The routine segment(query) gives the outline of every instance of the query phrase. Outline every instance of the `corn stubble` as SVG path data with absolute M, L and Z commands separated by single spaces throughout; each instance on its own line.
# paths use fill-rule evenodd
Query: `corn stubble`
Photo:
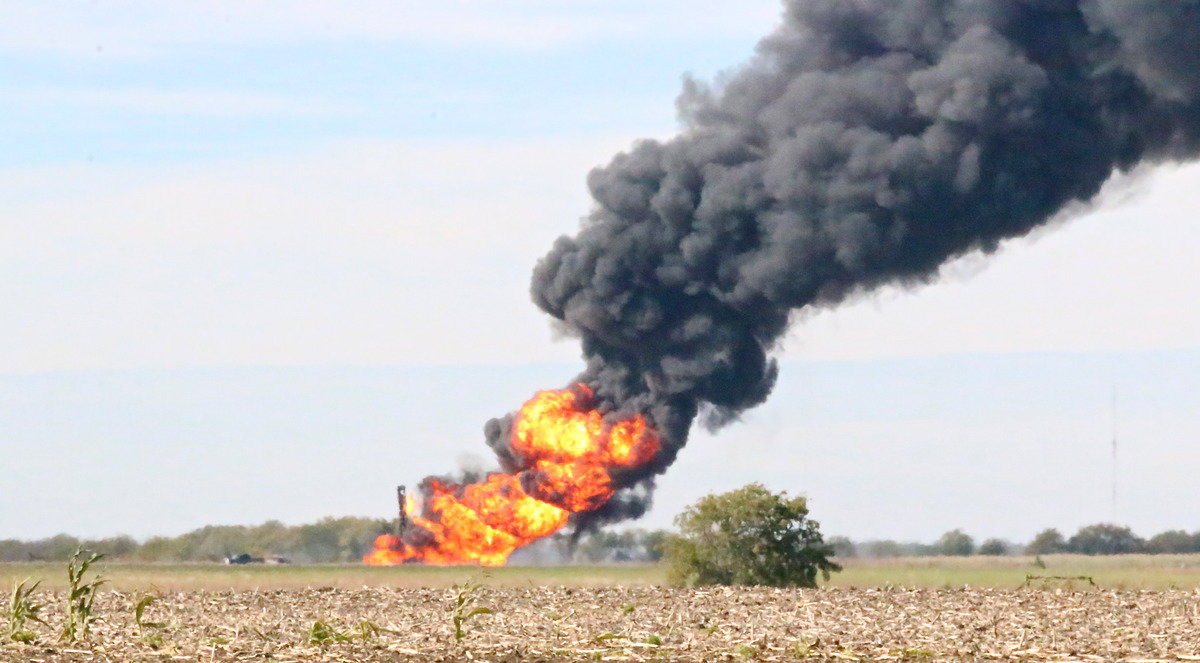
M 98 616 L 89 640 L 66 644 L 44 636 L 36 644 L 8 641 L 0 645 L 0 660 L 159 660 L 425 660 L 458 661 L 469 657 L 488 660 L 803 660 L 982 660 L 1145 659 L 1200 660 L 1200 591 L 1157 591 L 1030 587 L 1018 590 L 964 589 L 853 589 L 791 590 L 736 588 L 678 589 L 656 588 L 479 588 L 471 595 L 495 611 L 472 619 L 469 637 L 457 638 L 454 620 L 461 594 L 457 589 L 393 589 L 201 592 L 164 593 L 138 611 L 140 597 L 114 591 L 100 594 L 93 609 Z M 62 627 L 62 602 L 46 594 L 45 633 Z M 154 638 L 146 638 L 150 611 L 155 622 Z

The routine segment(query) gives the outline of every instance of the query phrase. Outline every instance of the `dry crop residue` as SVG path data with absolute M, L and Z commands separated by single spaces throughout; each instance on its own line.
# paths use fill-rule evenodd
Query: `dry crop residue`
M 474 604 L 495 611 L 468 619 L 462 641 L 456 641 L 452 619 L 457 591 L 450 589 L 395 589 L 205 592 L 166 593 L 144 610 L 142 627 L 133 618 L 137 595 L 105 592 L 96 606 L 101 619 L 86 642 L 59 644 L 53 634 L 62 614 L 48 611 L 50 627 L 40 627 L 38 644 L 0 643 L 0 660 L 41 661 L 85 660 L 436 661 L 650 660 L 673 661 L 747 660 L 1130 660 L 1137 659 L 1200 660 L 1200 592 L 1024 589 L 1013 591 L 970 589 L 940 590 L 870 589 L 781 590 L 741 588 L 676 589 L 656 588 L 532 588 L 522 589 L 482 588 Z

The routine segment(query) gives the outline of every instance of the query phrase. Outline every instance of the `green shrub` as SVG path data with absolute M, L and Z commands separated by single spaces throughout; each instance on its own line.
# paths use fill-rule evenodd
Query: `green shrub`
M 675 520 L 681 534 L 671 536 L 665 543 L 665 557 L 670 577 L 674 582 L 689 585 L 754 585 L 816 587 L 818 574 L 827 581 L 831 573 L 842 568 L 828 559 L 835 553 L 832 548 L 824 543 L 817 522 L 809 519 L 806 501 L 804 497 L 788 498 L 786 493 L 774 494 L 760 484 L 754 483 L 732 492 L 706 496 L 682 512 Z
M 978 549 L 977 554 L 987 556 L 1000 556 L 1007 555 L 1010 550 L 1009 544 L 1003 540 L 996 538 L 991 538 L 983 542 Z
M 960 529 L 955 529 L 944 533 L 935 546 L 936 554 L 947 556 L 969 556 L 975 553 L 975 544 L 973 539 Z
M 1046 529 L 1038 533 L 1026 548 L 1026 553 L 1032 555 L 1045 555 L 1066 552 L 1067 545 L 1061 533 L 1056 529 Z

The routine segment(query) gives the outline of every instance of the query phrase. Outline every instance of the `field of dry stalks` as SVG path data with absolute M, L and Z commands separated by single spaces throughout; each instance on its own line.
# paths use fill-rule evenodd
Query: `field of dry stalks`
M 358 661 L 434 660 L 441 661 L 645 660 L 682 661 L 739 660 L 787 661 L 794 660 L 1200 660 L 1200 591 L 1025 588 L 1018 590 L 969 589 L 853 589 L 791 590 L 711 588 L 702 590 L 643 587 L 488 587 L 465 591 L 458 588 L 383 588 L 163 593 L 144 610 L 139 626 L 133 611 L 142 594 L 111 591 L 102 594 L 95 608 L 99 619 L 86 642 L 57 643 L 53 630 L 62 617 L 51 605 L 45 614 L 50 626 L 37 626 L 37 644 L 0 644 L 0 660 L 39 661 L 87 660 Z M 491 610 L 465 620 L 456 639 L 454 618 L 474 607 Z

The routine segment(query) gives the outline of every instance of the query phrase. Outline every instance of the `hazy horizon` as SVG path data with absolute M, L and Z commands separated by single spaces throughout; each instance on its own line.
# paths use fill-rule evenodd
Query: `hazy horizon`
M 698 430 L 674 468 L 660 479 L 656 504 L 648 516 L 627 526 L 666 527 L 681 507 L 704 494 L 754 481 L 807 496 L 826 533 L 865 539 L 929 540 L 959 526 L 975 536 L 1026 540 L 1045 526 L 1070 531 L 1083 524 L 1113 520 L 1110 499 L 1111 396 L 1119 388 L 1120 484 L 1116 520 L 1146 534 L 1168 529 L 1199 529 L 1191 513 L 1200 454 L 1181 452 L 1200 421 L 1195 405 L 1200 350 L 1127 353 L 1026 353 L 890 359 L 785 362 L 777 394 L 770 402 L 716 435 Z M 284 367 L 68 372 L 0 377 L 0 398 L 9 405 L 0 418 L 9 439 L 24 439 L 26 452 L 9 470 L 16 489 L 6 503 L 0 538 L 39 538 L 62 532 L 83 536 L 176 534 L 209 524 L 252 524 L 274 519 L 293 524 L 339 515 L 392 517 L 392 487 L 467 464 L 485 470 L 493 464 L 482 442 L 482 423 L 541 388 L 559 386 L 571 363 L 501 367 Z

